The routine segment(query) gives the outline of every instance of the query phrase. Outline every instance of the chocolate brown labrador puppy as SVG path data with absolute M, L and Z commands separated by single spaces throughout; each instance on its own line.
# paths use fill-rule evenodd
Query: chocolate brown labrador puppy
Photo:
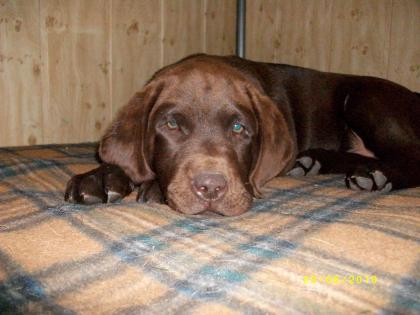
M 386 191 L 420 185 L 420 96 L 397 84 L 378 78 L 328 73 L 287 65 L 255 62 L 232 56 L 226 57 L 199 54 L 188 57 L 157 72 L 141 91 L 137 93 L 120 112 L 100 141 L 99 155 L 104 164 L 90 172 L 74 176 L 67 185 L 65 200 L 78 203 L 112 202 L 126 196 L 138 185 L 140 200 L 165 202 L 175 210 L 188 214 L 195 214 L 210 210 L 228 216 L 240 215 L 249 208 L 254 197 L 263 197 L 263 187 L 270 179 L 287 173 L 294 176 L 344 172 L 346 185 L 351 189 L 370 191 Z

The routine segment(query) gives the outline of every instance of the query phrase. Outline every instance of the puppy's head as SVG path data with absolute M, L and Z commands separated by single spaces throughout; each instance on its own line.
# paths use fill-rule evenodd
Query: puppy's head
M 225 215 L 239 215 L 248 209 L 252 202 L 252 197 L 261 197 L 261 189 L 268 180 L 281 173 L 293 157 L 294 145 L 284 118 L 272 100 L 262 91 L 261 87 L 236 68 L 228 64 L 221 57 L 197 56 L 168 67 L 157 73 L 141 92 L 136 94 L 121 111 L 101 141 L 99 153 L 104 162 L 119 165 L 136 184 L 153 179 L 157 181 L 169 205 L 176 210 L 190 215 L 210 210 Z

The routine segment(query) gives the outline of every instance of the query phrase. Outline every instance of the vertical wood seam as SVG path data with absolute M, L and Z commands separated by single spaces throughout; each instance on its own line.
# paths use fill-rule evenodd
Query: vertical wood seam
M 330 40 L 329 47 L 328 52 L 329 50 L 328 61 L 328 66 L 327 71 L 331 72 L 331 67 L 333 51 L 332 52 L 333 46 L 333 30 L 332 32 L 333 24 L 333 20 L 335 17 L 335 5 L 336 1 L 333 0 L 332 2 L 332 6 L 330 12 L 330 25 L 329 32 Z
M 393 27 L 394 9 L 394 0 L 391 0 L 391 11 L 390 16 L 391 14 L 390 21 L 388 38 L 388 42 L 387 53 L 388 51 L 387 58 L 387 63 L 386 72 L 384 75 L 386 79 L 389 79 L 391 76 L 391 71 L 390 67 L 391 63 L 391 51 L 392 31 Z M 385 55 L 385 43 L 384 46 L 384 52 L 383 52 Z
M 164 48 L 165 30 L 165 26 L 164 28 L 165 23 L 164 16 L 165 18 L 165 13 L 164 0 L 160 0 L 160 24 L 161 28 L 160 33 L 160 68 L 164 66 Z
M 280 47 L 276 49 L 274 49 L 274 60 L 277 62 L 281 62 L 280 57 L 281 59 L 281 50 L 283 43 L 283 26 L 284 24 L 283 13 L 280 8 L 276 6 L 275 16 L 276 22 L 276 24 L 274 26 L 275 32 L 279 32 L 280 38 L 279 43 L 280 41 Z
M 39 108 L 40 112 L 40 116 L 39 117 L 40 119 L 39 126 L 41 134 L 41 143 L 45 143 L 44 120 L 44 109 L 43 105 L 44 101 L 43 88 L 43 80 L 42 71 L 39 80 L 39 85 L 40 101 L 41 103 Z M 42 45 L 41 22 L 41 0 L 38 0 L 38 38 L 39 52 L 39 56 L 38 56 L 41 69 L 43 68 L 43 60 L 42 56 L 43 52 Z
M 331 5 L 329 12 L 329 16 L 327 16 L 329 22 L 328 32 L 329 40 L 327 53 L 326 60 L 327 58 L 326 69 L 323 70 L 325 71 L 330 71 L 330 64 L 332 52 L 331 50 L 332 46 L 332 31 L 333 17 L 332 10 L 333 12 L 333 7 L 332 7 L 335 1 L 333 0 L 328 0 L 327 5 Z
M 203 34 L 202 39 L 203 37 L 202 44 L 202 48 L 203 52 L 207 52 L 207 21 L 207 7 L 208 3 L 207 0 L 202 0 L 204 1 L 203 6 L 203 23 L 202 28 L 203 26 L 202 32 Z
M 51 107 L 50 98 L 50 71 L 48 40 L 46 30 L 46 26 L 44 30 L 43 25 L 41 21 L 40 22 L 40 32 L 41 40 L 40 44 L 41 54 L 41 61 L 43 66 L 43 70 L 41 73 L 41 79 L 42 101 L 42 128 L 44 131 L 44 137 L 43 142 L 47 143 L 46 139 L 52 135 L 45 135 L 45 131 L 46 127 L 44 124 L 45 120 L 44 117 L 45 113 L 44 106 L 48 111 Z M 45 0 L 40 0 L 40 20 L 43 19 L 42 13 L 46 9 L 46 5 Z M 45 26 L 45 19 L 44 21 L 43 21 Z M 52 143 L 49 140 L 48 143 Z
M 108 34 L 109 38 L 108 41 L 109 66 L 110 71 L 109 72 L 108 84 L 109 92 L 108 91 L 109 97 L 109 104 L 108 109 L 109 107 L 108 118 L 108 123 L 113 119 L 114 113 L 113 86 L 114 73 L 113 69 L 114 65 L 113 54 L 113 9 L 114 11 L 113 4 L 113 0 L 109 0 L 108 4 L 109 24 L 109 29 Z

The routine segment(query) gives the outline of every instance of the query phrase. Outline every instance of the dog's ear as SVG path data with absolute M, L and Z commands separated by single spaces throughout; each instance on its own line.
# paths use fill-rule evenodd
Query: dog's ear
M 99 155 L 103 162 L 119 166 L 130 178 L 134 183 L 138 184 L 153 179 L 155 175 L 150 166 L 153 147 L 151 142 L 148 138 L 148 116 L 156 101 L 162 88 L 162 84 L 153 81 L 148 84 L 139 92 L 134 95 L 128 103 L 121 109 L 101 140 L 99 147 Z
M 264 93 L 259 91 L 256 87 L 249 87 L 247 93 L 251 99 L 258 124 L 258 130 L 257 141 L 254 145 L 254 157 L 253 166 L 249 176 L 249 181 L 253 189 L 254 194 L 257 198 L 262 196 L 262 187 L 270 180 L 276 176 L 281 174 L 294 160 L 296 153 L 296 147 L 295 142 L 289 129 L 285 118 L 271 98 Z

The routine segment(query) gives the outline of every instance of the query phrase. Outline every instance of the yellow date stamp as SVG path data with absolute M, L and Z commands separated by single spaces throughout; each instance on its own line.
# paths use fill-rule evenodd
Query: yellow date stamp
M 377 275 L 304 275 L 303 280 L 304 284 L 308 284 L 308 285 L 317 283 L 335 285 L 341 285 L 345 284 L 352 285 L 360 285 L 364 284 L 375 285 L 378 281 Z

